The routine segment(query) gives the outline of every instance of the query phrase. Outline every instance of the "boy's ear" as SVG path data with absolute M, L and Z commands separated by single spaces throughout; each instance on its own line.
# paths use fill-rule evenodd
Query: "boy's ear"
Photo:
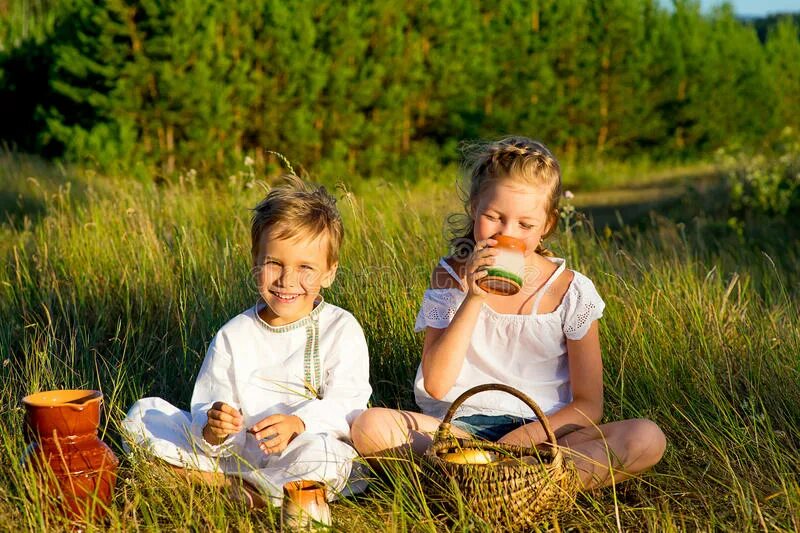
M 323 276 L 321 282 L 321 287 L 326 288 L 330 287 L 333 283 L 338 269 L 338 261 L 332 264 L 329 268 L 327 272 Z

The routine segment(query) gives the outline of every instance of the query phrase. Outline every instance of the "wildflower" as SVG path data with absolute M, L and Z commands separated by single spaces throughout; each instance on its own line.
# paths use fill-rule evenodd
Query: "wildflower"
M 574 194 L 569 190 L 566 190 L 564 193 L 564 197 L 568 200 L 570 200 L 574 198 Z
M 254 159 L 252 157 L 248 156 L 246 156 L 244 160 L 244 165 L 248 167 L 252 167 L 255 163 Z

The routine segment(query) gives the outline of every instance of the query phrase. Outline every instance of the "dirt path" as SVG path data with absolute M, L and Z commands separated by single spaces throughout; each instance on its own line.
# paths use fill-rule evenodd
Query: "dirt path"
M 631 223 L 653 211 L 659 212 L 680 202 L 690 187 L 704 192 L 717 185 L 720 177 L 718 169 L 710 165 L 690 169 L 686 171 L 657 174 L 612 189 L 576 193 L 572 203 L 594 221 L 594 225 L 598 229 L 608 226 L 613 228 L 625 224 Z

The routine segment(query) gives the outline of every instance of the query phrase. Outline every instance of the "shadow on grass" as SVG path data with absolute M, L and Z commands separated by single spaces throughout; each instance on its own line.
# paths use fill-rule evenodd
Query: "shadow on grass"
M 0 223 L 11 225 L 11 229 L 20 230 L 25 227 L 25 220 L 27 219 L 34 223 L 38 222 L 43 218 L 46 213 L 46 206 L 42 200 L 16 191 L 7 189 L 8 190 L 0 190 Z
M 65 200 L 71 204 L 88 202 L 87 194 L 89 187 L 85 173 L 59 163 L 55 163 L 36 155 L 16 152 L 0 144 L 0 226 L 6 225 L 13 230 L 19 230 L 39 223 L 46 217 L 52 205 L 62 205 Z

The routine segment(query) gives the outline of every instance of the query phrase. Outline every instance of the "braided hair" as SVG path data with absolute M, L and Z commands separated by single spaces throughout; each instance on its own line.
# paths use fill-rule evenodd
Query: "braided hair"
M 463 180 L 459 188 L 460 195 L 464 204 L 464 213 L 450 215 L 447 220 L 451 230 L 450 244 L 456 258 L 465 258 L 474 246 L 474 210 L 477 205 L 479 196 L 485 191 L 490 184 L 500 181 L 511 180 L 544 187 L 548 192 L 547 211 L 549 227 L 536 249 L 536 253 L 545 256 L 555 255 L 543 245 L 543 241 L 557 229 L 558 205 L 562 190 L 560 165 L 549 149 L 542 143 L 525 137 L 515 136 L 491 142 L 480 142 L 463 145 L 464 160 L 461 167 Z

